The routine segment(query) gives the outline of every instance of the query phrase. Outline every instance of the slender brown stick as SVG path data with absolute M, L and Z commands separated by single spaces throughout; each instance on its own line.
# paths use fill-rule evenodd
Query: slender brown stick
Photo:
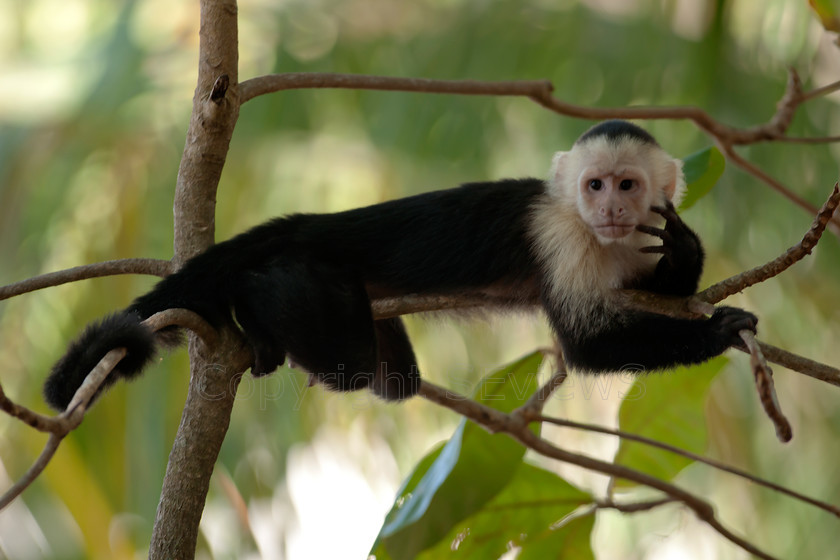
M 749 473 L 726 464 L 654 439 L 628 432 L 591 424 L 553 417 L 539 416 L 532 419 L 533 421 L 549 423 L 558 426 L 614 436 L 664 450 L 697 462 L 705 464 L 718 470 L 726 472 L 800 501 L 807 503 L 834 515 L 840 518 L 840 508 L 826 502 L 815 499 Z
M 717 520 L 713 508 L 709 503 L 679 487 L 657 478 L 629 468 L 560 449 L 530 431 L 521 415 L 509 415 L 488 407 L 428 382 L 424 381 L 420 388 L 420 395 L 427 399 L 442 405 L 472 420 L 493 432 L 505 432 L 527 447 L 545 456 L 613 477 L 626 479 L 660 491 L 685 505 L 721 535 L 743 549 L 761 558 L 772 560 L 773 557 L 765 553 L 748 541 L 734 534 Z
M 531 396 L 527 402 L 512 412 L 513 415 L 520 415 L 526 423 L 532 418 L 540 414 L 544 408 L 545 404 L 556 389 L 566 381 L 568 374 L 566 367 L 559 352 L 551 352 L 557 356 L 558 364 L 555 372 L 547 382 Z
M 798 244 L 792 247 L 779 257 L 761 266 L 757 267 L 722 281 L 698 293 L 695 297 L 707 302 L 716 303 L 751 286 L 776 276 L 812 252 L 835 211 L 840 203 L 840 188 L 836 183 L 831 194 L 817 214 L 811 227 Z
M 813 214 L 815 209 L 811 204 L 765 172 L 740 156 L 732 147 L 770 140 L 784 139 L 796 110 L 802 103 L 836 90 L 836 83 L 803 94 L 799 75 L 791 68 L 788 77 L 787 87 L 777 106 L 776 110 L 767 123 L 749 128 L 739 129 L 719 122 L 697 107 L 633 107 L 611 108 L 588 107 L 564 102 L 553 96 L 553 85 L 547 81 L 499 81 L 441 80 L 329 73 L 294 73 L 266 75 L 247 80 L 239 86 L 242 103 L 257 96 L 290 89 L 317 88 L 368 89 L 375 90 L 472 95 L 519 96 L 526 97 L 547 109 L 562 115 L 594 120 L 618 118 L 633 119 L 683 119 L 692 121 L 696 126 L 714 138 L 723 151 L 735 164 L 762 181 L 800 207 Z M 840 221 L 834 219 L 829 226 L 833 233 L 840 236 Z M 808 139 L 795 139 L 801 143 Z
M 0 497 L 0 510 L 10 503 L 32 483 L 44 470 L 53 456 L 63 438 L 80 424 L 83 419 L 85 407 L 107 376 L 126 352 L 124 348 L 119 348 L 111 351 L 106 354 L 88 375 L 76 393 L 65 411 L 55 418 L 47 418 L 46 427 L 52 432 L 48 441 L 38 459 L 15 484 Z M 2 400 L 7 401 L 4 394 Z M 19 409 L 24 409 L 15 405 Z
M 20 420 L 36 430 L 43 432 L 55 432 L 57 429 L 55 419 L 37 413 L 25 407 L 18 405 L 9 399 L 0 385 L 0 409 L 11 416 Z
M 798 195 L 760 168 L 742 157 L 729 146 L 724 146 L 724 152 L 731 161 L 778 192 L 794 204 L 812 215 L 818 212 L 816 207 L 802 197 Z M 836 235 L 840 235 L 840 224 L 835 217 L 828 224 L 829 229 Z
M 840 387 L 840 369 L 832 367 L 828 365 L 817 362 L 763 342 L 759 342 L 759 346 L 764 356 L 771 362 L 785 367 L 791 370 L 811 377 L 818 380 Z
M 611 108 L 588 107 L 564 102 L 552 96 L 553 84 L 547 80 L 511 81 L 444 80 L 334 73 L 290 73 L 266 75 L 246 80 L 240 84 L 240 98 L 243 103 L 258 96 L 292 89 L 321 88 L 358 89 L 468 95 L 517 96 L 527 97 L 551 111 L 564 115 L 594 120 L 617 118 L 642 119 L 687 119 L 692 121 L 700 128 L 728 146 L 754 143 L 783 136 L 789 126 L 795 111 L 800 104 L 825 93 L 818 90 L 803 94 L 800 80 L 795 70 L 790 70 L 788 83 L 784 94 L 777 105 L 777 110 L 766 124 L 740 130 L 714 120 L 707 112 L 695 107 L 633 107 Z
M 126 354 L 126 348 L 115 348 L 106 353 L 86 377 L 72 398 L 65 411 L 55 417 L 47 417 L 36 413 L 11 401 L 0 386 L 0 409 L 21 420 L 39 431 L 49 432 L 51 436 L 38 459 L 27 471 L 0 499 L 0 510 L 4 507 L 28 487 L 46 467 L 62 439 L 81 424 L 89 402 L 107 377 Z M 171 309 L 155 314 L 142 323 L 154 331 L 175 325 L 190 329 L 199 334 L 206 345 L 215 345 L 218 338 L 216 331 L 197 314 L 185 309 Z
M 242 103 L 261 95 L 293 89 L 328 88 L 376 90 L 471 95 L 516 96 L 550 95 L 554 87 L 548 80 L 525 81 L 485 81 L 463 80 L 444 80 L 334 73 L 314 73 L 302 72 L 267 75 L 243 81 L 240 85 L 240 98 Z
M 173 267 L 169 261 L 141 258 L 126 259 L 107 261 L 44 274 L 11 284 L 0 287 L 0 300 L 6 299 L 37 290 L 86 279 L 125 274 L 145 274 L 163 277 L 171 273 Z
M 833 93 L 840 90 L 840 80 L 832 83 L 810 91 L 802 94 L 801 98 L 801 102 L 804 102 Z
M 527 447 L 536 451 L 544 456 L 582 467 L 588 470 L 632 481 L 658 490 L 680 502 L 693 511 L 698 518 L 703 521 L 725 538 L 742 549 L 760 558 L 768 560 L 773 560 L 774 557 L 764 552 L 748 541 L 732 532 L 719 521 L 715 515 L 713 507 L 706 501 L 676 486 L 656 478 L 623 466 L 605 462 L 590 457 L 569 452 L 559 448 L 540 438 L 528 430 L 519 430 L 511 435 Z
M 776 429 L 777 438 L 784 443 L 788 442 L 792 437 L 792 428 L 789 422 L 782 412 L 776 393 L 773 380 L 773 373 L 751 331 L 742 330 L 739 334 L 749 350 L 751 358 L 751 364 L 760 401 L 767 415 L 773 423 Z
M 64 436 L 65 435 L 51 434 L 42 452 L 36 461 L 19 480 L 4 493 L 0 498 L 0 512 L 19 496 L 43 471 L 49 463 L 56 451 Z
M 622 513 L 632 513 L 645 512 L 668 504 L 679 503 L 673 498 L 667 497 L 659 499 L 647 501 L 630 503 L 618 503 L 611 499 L 601 501 L 596 504 L 597 509 L 613 509 Z

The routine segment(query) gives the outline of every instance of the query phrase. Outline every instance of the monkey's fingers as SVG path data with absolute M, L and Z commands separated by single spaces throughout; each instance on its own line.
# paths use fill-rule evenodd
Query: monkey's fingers
M 665 218 L 669 222 L 681 222 L 681 220 L 676 212 L 675 208 L 670 200 L 666 206 L 652 206 L 651 211 L 659 214 Z
M 716 308 L 711 320 L 715 320 L 722 329 L 736 333 L 741 330 L 748 330 L 756 334 L 758 319 L 753 313 L 737 308 L 725 306 L 721 306 Z
M 652 209 L 660 213 L 664 211 L 675 210 L 675 207 L 672 201 L 668 199 L 666 199 L 663 204 L 659 205 L 655 204 L 651 206 Z
M 636 226 L 636 230 L 665 240 L 665 238 L 670 236 L 665 229 L 655 227 L 642 224 Z

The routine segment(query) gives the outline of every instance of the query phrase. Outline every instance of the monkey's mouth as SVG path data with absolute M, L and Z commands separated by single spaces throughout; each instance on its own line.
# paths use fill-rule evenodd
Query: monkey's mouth
M 608 223 L 610 224 L 599 225 L 594 228 L 598 235 L 605 238 L 618 239 L 626 236 L 635 231 L 635 225 L 631 224 L 626 224 Z

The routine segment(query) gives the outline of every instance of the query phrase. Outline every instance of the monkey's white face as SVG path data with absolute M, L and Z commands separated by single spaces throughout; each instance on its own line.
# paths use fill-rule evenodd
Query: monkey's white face
M 635 166 L 624 166 L 617 168 L 607 168 L 591 166 L 583 169 L 577 180 L 577 195 L 578 207 L 581 217 L 592 229 L 601 243 L 611 243 L 622 239 L 634 233 L 637 225 L 644 223 L 649 216 L 650 207 L 654 201 L 649 177 L 643 168 Z
M 570 152 L 558 152 L 553 159 L 549 191 L 561 204 L 575 207 L 582 220 L 590 227 L 599 243 L 606 245 L 614 243 L 628 244 L 649 243 L 642 233 L 637 235 L 636 225 L 656 225 L 662 218 L 651 211 L 651 205 L 662 205 L 666 199 L 677 203 L 684 189 L 684 181 L 680 163 L 658 147 L 633 141 L 615 143 L 599 137 L 582 144 L 575 145 Z

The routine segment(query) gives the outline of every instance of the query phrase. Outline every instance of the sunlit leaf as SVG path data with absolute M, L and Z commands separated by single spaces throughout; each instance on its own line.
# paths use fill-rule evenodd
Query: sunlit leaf
M 519 468 L 525 451 L 523 446 L 505 434 L 491 434 L 474 423 L 463 420 L 452 437 L 442 448 L 437 449 L 422 460 L 409 478 L 388 516 L 374 547 L 377 558 L 414 558 L 421 551 L 437 543 L 458 523 L 480 509 L 506 486 Z M 507 412 L 524 403 L 537 386 L 537 375 L 542 359 L 542 354 L 534 353 L 482 379 L 474 397 L 475 399 L 490 407 Z
M 522 552 L 517 556 L 517 560 L 542 560 L 548 558 L 560 560 L 594 560 L 595 556 L 591 544 L 591 536 L 595 521 L 595 515 L 586 515 L 569 521 L 556 529 L 531 538 L 523 547 Z
M 727 362 L 728 358 L 720 357 L 699 366 L 688 368 L 680 368 L 668 374 L 639 376 L 620 409 L 619 416 L 619 425 L 622 430 L 647 437 L 697 453 L 703 452 L 707 442 L 705 403 L 710 384 Z M 670 480 L 692 461 L 684 457 L 632 441 L 622 440 L 615 459 L 617 463 L 642 471 L 664 480 Z M 618 479 L 618 485 L 630 486 L 634 483 Z
M 425 551 L 417 560 L 433 560 L 444 557 L 455 548 L 459 557 L 480 559 L 501 557 L 512 546 L 516 546 L 533 558 L 555 558 L 559 549 L 569 553 L 568 558 L 591 558 L 590 536 L 591 528 L 584 530 L 573 522 L 568 524 L 559 522 L 583 505 L 593 502 L 591 495 L 576 488 L 555 474 L 540 468 L 522 463 L 512 480 L 496 497 L 480 510 L 454 527 L 438 545 Z M 557 547 L 562 540 L 563 548 Z
M 710 192 L 721 176 L 725 168 L 725 159 L 716 147 L 710 147 L 685 157 L 683 168 L 687 185 L 686 194 L 680 205 L 679 210 L 685 210 L 694 205 L 697 201 Z

